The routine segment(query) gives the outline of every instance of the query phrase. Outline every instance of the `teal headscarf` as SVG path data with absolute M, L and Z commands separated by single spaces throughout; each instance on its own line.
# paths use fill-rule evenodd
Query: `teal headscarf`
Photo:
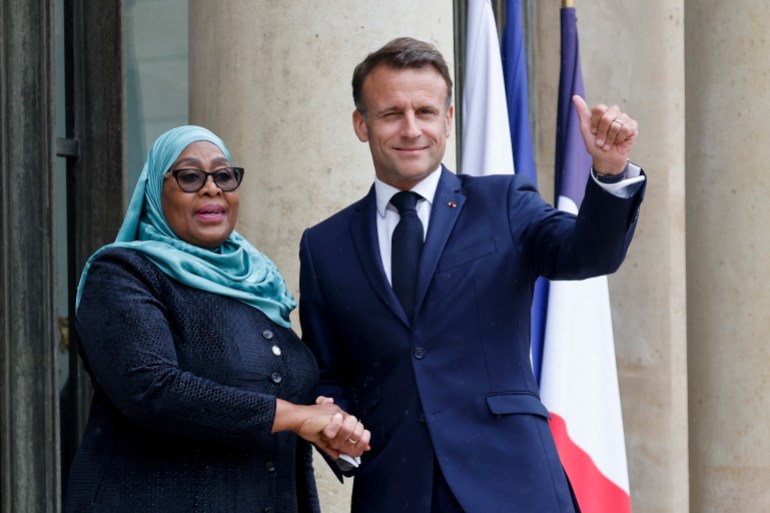
M 279 325 L 290 327 L 289 314 L 296 306 L 296 301 L 287 289 L 283 278 L 274 263 L 256 249 L 243 237 L 234 231 L 218 249 L 210 250 L 186 242 L 177 237 L 168 225 L 163 214 L 161 202 L 164 175 L 187 146 L 196 141 L 209 141 L 218 146 L 232 165 L 232 159 L 223 141 L 207 129 L 191 125 L 174 128 L 161 135 L 152 146 L 139 178 L 122 225 L 115 242 L 99 249 L 86 263 L 77 290 L 76 306 L 79 305 L 89 267 L 95 256 L 106 248 L 128 248 L 142 253 L 168 275 L 188 286 L 237 299 L 261 311 Z

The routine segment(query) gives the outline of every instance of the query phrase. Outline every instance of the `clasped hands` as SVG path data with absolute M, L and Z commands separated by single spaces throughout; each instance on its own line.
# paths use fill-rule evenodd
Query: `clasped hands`
M 587 151 L 592 157 L 594 170 L 601 174 L 614 175 L 622 172 L 625 168 L 632 148 L 638 134 L 638 123 L 633 118 L 622 112 L 617 105 L 608 106 L 603 104 L 598 104 L 590 109 L 584 99 L 575 94 L 572 99 L 577 112 L 580 124 L 580 129 Z
M 348 414 L 334 404 L 332 398 L 320 396 L 316 400 L 316 407 L 325 411 L 329 409 L 332 413 L 330 420 L 318 434 L 318 438 L 314 443 L 318 448 L 333 458 L 338 459 L 342 453 L 354 458 L 359 457 L 370 448 L 369 442 L 372 435 L 355 416 Z
M 296 405 L 280 399 L 277 400 L 275 417 L 272 432 L 288 430 L 296 433 L 302 438 L 312 443 L 319 449 L 334 459 L 339 459 L 342 453 L 354 458 L 359 457 L 370 448 L 369 442 L 371 434 L 355 416 L 348 414 L 335 404 L 331 398 L 319 396 L 314 405 Z

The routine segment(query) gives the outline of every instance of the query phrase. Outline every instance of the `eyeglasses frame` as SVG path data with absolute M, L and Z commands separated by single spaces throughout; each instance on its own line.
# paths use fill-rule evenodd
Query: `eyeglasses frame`
M 194 194 L 197 193 L 205 187 L 210 176 L 215 186 L 223 192 L 232 192 L 236 190 L 240 187 L 245 171 L 243 167 L 229 166 L 225 166 L 210 172 L 197 168 L 188 167 L 169 170 L 164 177 L 172 176 L 182 192 Z M 199 188 L 194 191 L 189 191 L 184 189 L 178 180 L 178 174 L 183 171 L 187 171 L 188 170 L 199 171 L 205 175 L 204 180 Z M 233 169 L 237 181 L 237 185 L 233 189 L 227 190 L 222 189 L 213 178 L 215 174 L 225 169 Z

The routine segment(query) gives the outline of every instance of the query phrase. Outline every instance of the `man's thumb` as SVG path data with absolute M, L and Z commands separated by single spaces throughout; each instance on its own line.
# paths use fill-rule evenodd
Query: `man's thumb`
M 578 95 L 574 95 L 572 99 L 579 119 L 581 132 L 583 133 L 584 137 L 591 133 L 591 113 L 587 104 L 583 98 Z

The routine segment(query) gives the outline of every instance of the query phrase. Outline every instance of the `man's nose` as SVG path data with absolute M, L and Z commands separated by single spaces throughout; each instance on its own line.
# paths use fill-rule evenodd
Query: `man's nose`
M 407 113 L 403 118 L 402 137 L 407 138 L 415 138 L 420 136 L 421 131 L 414 113 Z

